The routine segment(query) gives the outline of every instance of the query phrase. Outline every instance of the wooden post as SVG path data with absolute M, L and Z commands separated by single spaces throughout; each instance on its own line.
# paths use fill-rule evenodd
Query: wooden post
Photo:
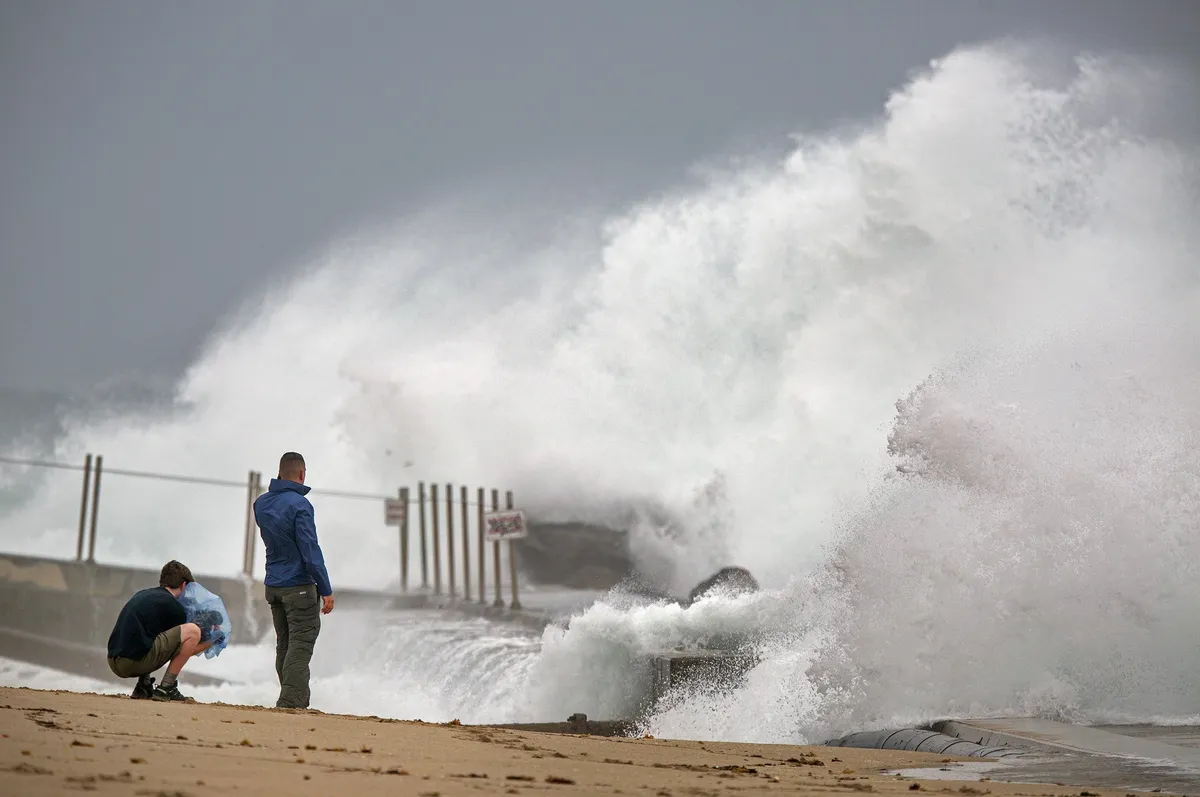
M 98 510 L 102 471 L 103 455 L 97 455 L 95 462 L 94 478 L 92 486 L 92 501 L 88 550 L 88 563 L 94 563 L 94 557 L 96 541 Z
M 426 535 L 425 482 L 419 482 L 418 490 L 419 525 L 422 586 L 423 589 L 429 589 Z
M 515 539 L 509 539 L 509 566 L 510 574 L 512 599 L 510 605 L 511 609 L 518 610 L 522 608 L 519 600 L 518 589 L 517 550 L 516 544 L 519 541 Z M 514 507 L 513 492 L 510 490 L 506 492 L 506 508 L 511 511 Z
M 463 556 L 463 597 L 466 602 L 470 600 L 470 588 L 469 523 L 468 500 L 468 490 L 467 486 L 461 486 L 460 491 Z
M 495 600 L 494 598 L 493 606 L 497 608 L 504 608 L 504 603 L 502 598 L 501 585 L 500 541 L 493 542 L 493 543 L 493 567 Z M 499 497 L 498 490 L 494 488 L 491 490 L 492 506 L 492 511 L 499 511 Z
M 88 453 L 85 459 L 83 475 L 81 501 L 77 542 L 76 561 L 82 561 L 86 531 L 89 491 L 92 468 L 92 455 Z
M 484 514 L 486 510 L 485 501 L 485 488 L 479 487 L 477 493 L 477 516 L 478 550 L 479 594 L 479 604 L 487 604 L 485 583 L 486 579 L 485 532 Z
M 405 487 L 399 489 L 398 496 L 404 507 L 403 515 L 399 531 L 400 565 L 400 588 L 403 593 L 408 593 L 408 529 L 409 507 L 409 489 Z
M 438 485 L 434 482 L 430 487 L 432 559 L 434 586 L 434 595 L 441 595 L 441 590 L 439 518 L 439 498 Z
M 455 552 L 455 538 L 453 492 L 452 484 L 447 483 L 445 496 L 446 508 L 447 542 L 448 588 L 448 594 L 452 599 L 456 595 Z
M 251 572 L 252 530 L 254 526 L 253 505 L 256 496 L 256 475 L 254 470 L 248 472 L 243 545 L 243 559 L 242 570 L 243 574 L 249 577 Z

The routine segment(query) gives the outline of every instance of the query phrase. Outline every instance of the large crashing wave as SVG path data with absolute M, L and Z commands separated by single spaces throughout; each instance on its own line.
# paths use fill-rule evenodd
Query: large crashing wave
M 735 695 L 683 697 L 650 723 L 661 732 L 744 738 L 815 738 L 827 730 L 951 711 L 1034 711 L 1084 717 L 1200 713 L 1195 633 L 1184 620 L 1200 609 L 1193 571 L 1200 448 L 1197 149 L 1169 126 L 1196 94 L 1172 73 L 1117 59 L 1060 59 L 1009 45 L 959 50 L 930 66 L 889 99 L 883 115 L 856 130 L 801 137 L 783 161 L 709 172 L 704 184 L 647 201 L 582 236 L 569 231 L 535 247 L 485 221 L 426 217 L 376 247 L 346 246 L 219 334 L 179 387 L 179 412 L 169 420 L 128 417 L 74 427 L 58 446 L 62 458 L 100 450 L 125 467 L 237 474 L 252 466 L 268 472 L 281 450 L 305 451 L 314 483 L 385 492 L 420 479 L 511 487 L 530 511 L 593 519 L 641 505 L 664 507 L 676 521 L 669 536 L 648 521 L 633 530 L 638 558 L 679 593 L 724 563 L 748 567 L 768 591 L 734 600 L 630 610 L 601 606 L 547 637 L 524 703 L 554 717 L 569 709 L 609 715 L 629 699 L 621 669 L 631 656 L 708 626 L 765 630 L 764 661 Z M 106 486 L 101 554 L 122 559 L 180 557 L 197 569 L 236 570 L 241 495 L 209 500 L 187 486 L 122 487 Z M 323 501 L 316 511 L 335 582 L 373 586 L 393 581 L 394 540 L 381 529 L 378 506 Z M 28 549 L 70 544 L 76 508 L 48 489 L 5 523 Z

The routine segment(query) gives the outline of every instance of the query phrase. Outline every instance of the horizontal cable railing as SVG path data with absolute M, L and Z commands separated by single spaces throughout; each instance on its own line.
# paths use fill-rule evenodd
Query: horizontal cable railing
M 311 496 L 384 502 L 382 524 L 399 528 L 401 592 L 408 592 L 410 507 L 417 506 L 422 588 L 428 588 L 432 569 L 433 593 L 441 595 L 440 529 L 443 517 L 446 531 L 449 596 L 455 597 L 455 514 L 460 516 L 464 597 L 470 599 L 470 516 L 474 513 L 477 534 L 479 602 L 485 602 L 485 541 L 491 541 L 495 597 L 493 606 L 502 607 L 500 579 L 500 541 L 509 541 L 509 560 L 512 594 L 511 608 L 520 608 L 517 587 L 516 541 L 527 535 L 524 513 L 514 507 L 512 491 L 506 491 L 502 507 L 499 490 L 490 488 L 491 502 L 484 487 L 476 488 L 474 501 L 467 487 L 459 485 L 457 498 L 450 482 L 439 495 L 440 482 L 419 482 L 415 495 L 405 486 L 392 495 L 312 487 Z M 103 456 L 88 454 L 81 464 L 0 454 L 0 465 L 82 472 L 83 476 L 76 559 L 83 562 L 86 542 L 86 562 L 94 563 L 101 475 L 118 476 L 240 489 L 246 491 L 243 575 L 253 574 L 257 531 L 252 505 L 264 491 L 262 473 L 251 470 L 243 481 L 104 466 Z M 429 567 L 427 537 L 432 549 L 432 568 Z

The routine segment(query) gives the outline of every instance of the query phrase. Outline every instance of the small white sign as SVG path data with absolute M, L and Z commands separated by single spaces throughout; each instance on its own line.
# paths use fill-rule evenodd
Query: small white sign
M 407 521 L 407 502 L 399 499 L 385 499 L 385 525 L 402 527 L 406 525 Z
M 520 510 L 504 510 L 506 511 L 489 512 L 484 515 L 485 527 L 485 540 L 494 542 L 509 539 L 520 539 L 528 536 L 524 512 Z

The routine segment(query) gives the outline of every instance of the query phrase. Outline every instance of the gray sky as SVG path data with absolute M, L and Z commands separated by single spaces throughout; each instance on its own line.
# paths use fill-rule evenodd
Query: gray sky
M 78 386 L 105 379 L 173 378 L 187 365 L 201 341 L 242 294 L 284 277 L 314 250 L 364 223 L 384 220 L 472 182 L 534 177 L 568 188 L 574 180 L 616 201 L 676 180 L 693 161 L 751 141 L 781 143 L 786 132 L 879 112 L 883 99 L 911 71 L 959 44 L 1011 34 L 1046 34 L 1079 44 L 1198 58 L 1200 3 L 1094 0 L 902 0 L 805 2 L 668 0 L 418 1 L 213 0 L 183 3 L 76 0 L 0 0 L 0 385 L 32 388 Z

